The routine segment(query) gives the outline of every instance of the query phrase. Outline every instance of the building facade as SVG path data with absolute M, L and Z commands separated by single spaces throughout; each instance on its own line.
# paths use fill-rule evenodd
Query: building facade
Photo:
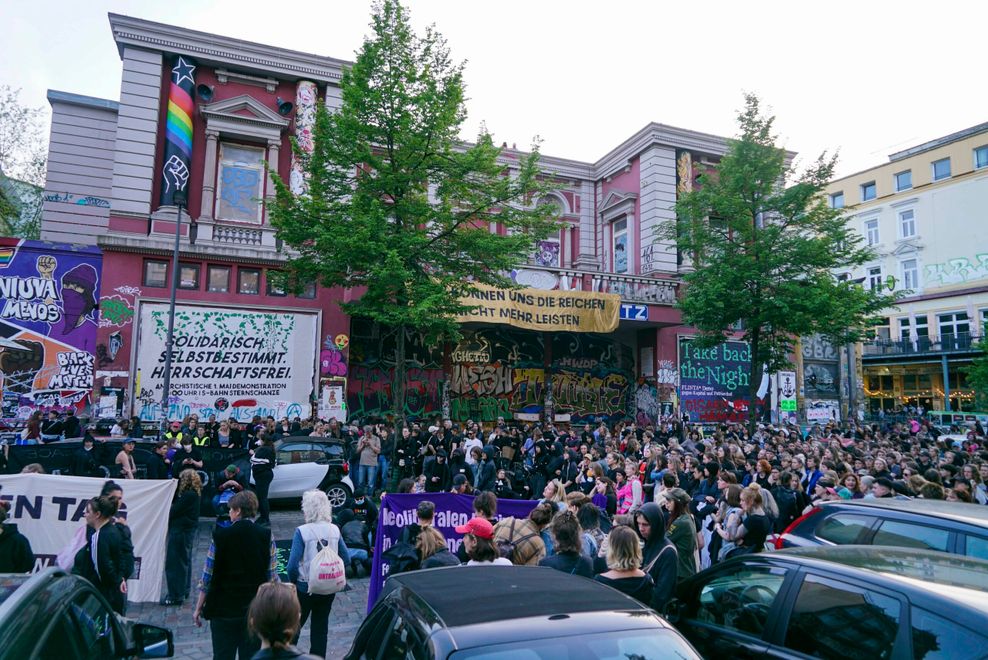
M 112 14 L 109 23 L 123 63 L 120 98 L 114 101 L 50 91 L 53 119 L 50 161 L 63 164 L 49 173 L 42 228 L 44 239 L 99 246 L 103 255 L 96 383 L 121 394 L 121 410 L 151 421 L 162 413 L 164 334 L 176 229 L 180 246 L 174 363 L 166 413 L 173 418 L 187 414 L 303 416 L 315 407 L 338 414 L 342 398 L 350 418 L 395 414 L 391 393 L 395 337 L 372 324 L 345 316 L 337 306 L 352 292 L 311 286 L 298 296 L 279 290 L 276 275 L 287 257 L 268 219 L 266 205 L 274 190 L 263 164 L 269 163 L 293 188 L 304 184 L 291 152 L 291 136 L 308 145 L 317 102 L 332 110 L 340 104 L 339 80 L 347 62 Z M 683 263 L 673 244 L 656 241 L 658 226 L 673 219 L 676 196 L 696 185 L 697 176 L 726 152 L 725 138 L 651 123 L 594 163 L 543 156 L 542 168 L 561 185 L 551 201 L 560 207 L 559 229 L 511 277 L 528 289 L 599 296 L 621 306 L 618 329 L 607 333 L 562 332 L 555 328 L 521 329 L 506 323 L 466 323 L 459 345 L 429 346 L 409 336 L 409 415 L 445 413 L 455 420 L 533 419 L 545 416 L 578 423 L 631 417 L 650 422 L 678 405 L 680 339 L 691 334 L 674 307 Z M 237 346 L 223 346 L 222 336 L 254 335 Z M 505 147 L 502 160 L 509 170 L 521 154 Z
M 874 340 L 865 343 L 860 351 L 862 408 L 873 414 L 907 406 L 956 412 L 974 410 L 974 395 L 962 370 L 977 353 L 974 344 L 984 335 L 988 316 L 988 122 L 890 155 L 889 162 L 830 183 L 827 192 L 832 206 L 846 208 L 847 220 L 876 251 L 876 260 L 855 271 L 840 274 L 844 277 L 861 280 L 864 286 L 907 292 L 876 328 Z

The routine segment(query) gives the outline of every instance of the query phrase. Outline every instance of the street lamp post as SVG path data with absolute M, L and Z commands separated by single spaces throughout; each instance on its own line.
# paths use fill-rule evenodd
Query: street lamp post
M 166 344 L 163 388 L 161 406 L 161 423 L 160 432 L 162 436 L 166 433 L 168 422 L 168 414 L 170 399 L 170 386 L 176 298 L 179 279 L 179 259 L 182 219 L 182 211 L 186 204 L 186 194 L 184 190 L 176 190 L 172 197 L 177 210 L 175 225 L 175 238 L 173 255 L 171 267 L 172 271 Z

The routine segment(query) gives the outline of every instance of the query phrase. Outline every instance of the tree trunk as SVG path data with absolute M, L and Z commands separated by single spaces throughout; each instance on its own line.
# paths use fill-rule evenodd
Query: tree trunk
M 406 424 L 406 370 L 405 345 L 405 325 L 398 325 L 397 329 L 394 377 L 393 386 L 393 402 L 395 414 L 394 424 L 395 442 L 395 449 L 402 436 L 402 431 Z M 382 484 L 388 484 L 390 493 L 395 490 L 394 485 L 387 482 L 388 475 L 382 475 Z M 394 474 L 395 453 L 389 459 L 390 472 Z
M 757 392 L 761 381 L 763 368 L 761 360 L 757 359 L 760 340 L 760 329 L 756 328 L 751 332 L 751 362 L 749 370 L 748 423 L 749 438 L 753 437 L 756 429 L 758 419 L 757 414 Z

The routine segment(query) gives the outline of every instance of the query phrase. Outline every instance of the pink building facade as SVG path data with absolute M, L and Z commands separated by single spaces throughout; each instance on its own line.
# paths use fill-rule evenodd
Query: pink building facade
M 113 101 L 50 91 L 53 118 L 49 176 L 43 219 L 43 240 L 97 245 L 104 255 L 97 346 L 115 346 L 96 363 L 95 386 L 121 392 L 120 412 L 152 420 L 161 415 L 162 327 L 169 292 L 176 217 L 175 190 L 182 187 L 187 198 L 181 211 L 177 335 L 178 384 L 167 402 L 169 418 L 189 414 L 245 417 L 253 414 L 378 416 L 390 414 L 389 338 L 383 330 L 345 316 L 336 304 L 349 293 L 310 285 L 301 295 L 284 295 L 274 275 L 284 266 L 286 255 L 267 218 L 266 201 L 274 192 L 263 163 L 276 165 L 279 176 L 295 185 L 290 140 L 294 135 L 305 146 L 316 102 L 333 109 L 340 103 L 339 81 L 346 62 L 112 14 L 109 23 L 123 63 L 120 98 Z M 677 405 L 679 337 L 690 335 L 674 305 L 685 262 L 673 243 L 657 241 L 658 227 L 673 218 L 677 195 L 693 186 L 698 172 L 724 155 L 725 138 L 651 123 L 593 163 L 544 156 L 543 169 L 563 184 L 553 200 L 560 208 L 560 229 L 511 275 L 525 287 L 619 294 L 622 303 L 620 327 L 609 335 L 587 336 L 523 332 L 502 326 L 468 327 L 461 345 L 420 348 L 409 384 L 415 393 L 407 413 L 489 421 L 505 415 L 525 420 L 554 412 L 559 420 L 582 423 L 629 417 L 651 422 Z M 242 322 L 258 337 L 249 347 L 222 346 L 221 337 Z M 504 148 L 503 160 L 509 169 L 519 153 Z

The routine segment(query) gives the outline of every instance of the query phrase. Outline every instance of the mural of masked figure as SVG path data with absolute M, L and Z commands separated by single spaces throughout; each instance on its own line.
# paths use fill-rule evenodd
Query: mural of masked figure
M 98 274 L 92 265 L 83 263 L 77 265 L 61 277 L 62 318 L 51 326 L 49 336 L 54 339 L 72 344 L 80 350 L 92 352 L 95 348 L 96 325 L 95 312 L 97 308 Z

